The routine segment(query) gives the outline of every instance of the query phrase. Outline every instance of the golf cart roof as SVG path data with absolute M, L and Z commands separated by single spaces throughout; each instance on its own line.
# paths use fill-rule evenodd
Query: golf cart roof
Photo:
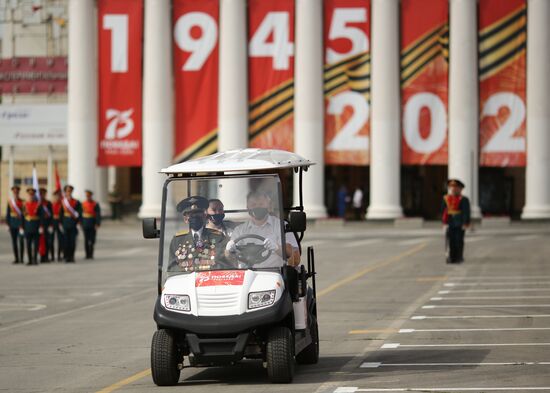
M 249 172 L 304 167 L 308 167 L 314 163 L 294 153 L 281 150 L 248 148 L 246 149 L 230 150 L 176 164 L 161 170 L 161 172 L 169 175 L 182 174 L 209 173 L 234 172 L 240 172 L 245 171 Z

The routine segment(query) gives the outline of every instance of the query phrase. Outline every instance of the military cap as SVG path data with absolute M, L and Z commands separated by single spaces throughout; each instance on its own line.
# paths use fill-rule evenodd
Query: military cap
M 27 193 L 36 193 L 36 190 L 34 188 L 30 187 L 29 186 L 26 190 Z
M 14 191 L 20 191 L 20 187 L 17 185 L 15 185 L 11 187 L 11 190 Z
M 91 195 L 93 195 L 93 191 L 89 190 L 85 190 L 85 194 L 89 194 L 88 193 Z
M 209 205 L 208 199 L 200 196 L 194 196 L 183 199 L 179 202 L 176 208 L 178 212 L 185 214 L 195 210 L 206 210 Z
M 465 187 L 464 183 L 457 179 L 450 179 L 447 181 L 447 185 L 450 186 L 457 186 L 461 188 L 465 188 Z
M 42 193 L 46 193 L 47 192 L 46 188 L 39 188 L 39 192 Z
M 65 191 L 68 189 L 70 189 L 72 192 L 74 189 L 75 188 L 71 185 L 64 185 L 66 186 L 62 189 Z
M 59 189 L 58 189 L 54 191 L 53 194 L 54 195 L 59 195 L 61 194 L 61 190 Z

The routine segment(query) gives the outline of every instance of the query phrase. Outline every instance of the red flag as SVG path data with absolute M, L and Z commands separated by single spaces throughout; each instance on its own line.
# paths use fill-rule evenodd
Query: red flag
M 63 192 L 61 186 L 60 178 L 59 176 L 57 164 L 56 162 L 55 167 L 55 191 L 60 191 L 62 194 Z

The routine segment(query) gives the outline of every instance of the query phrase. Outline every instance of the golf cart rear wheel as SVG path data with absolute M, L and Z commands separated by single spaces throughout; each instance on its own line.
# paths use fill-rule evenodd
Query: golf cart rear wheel
M 312 342 L 298 354 L 296 356 L 296 360 L 298 364 L 314 364 L 318 363 L 319 357 L 319 337 L 318 324 L 314 315 L 310 315 L 311 324 L 310 331 Z
M 293 378 L 295 369 L 294 348 L 294 342 L 292 332 L 286 327 L 275 327 L 269 331 L 266 351 L 267 369 L 269 381 L 275 383 L 290 383 Z
M 180 376 L 180 371 L 178 368 L 178 364 L 181 360 L 179 356 L 177 347 L 173 336 L 171 332 L 164 329 L 162 329 L 155 332 L 153 336 L 151 348 L 151 370 L 154 383 L 159 386 L 172 386 L 178 383 Z

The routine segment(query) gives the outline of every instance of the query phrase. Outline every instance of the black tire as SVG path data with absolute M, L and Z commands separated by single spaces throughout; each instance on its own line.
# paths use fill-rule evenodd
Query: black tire
M 298 364 L 317 364 L 319 359 L 319 335 L 318 324 L 314 315 L 310 315 L 311 324 L 310 331 L 312 342 L 298 354 L 296 356 L 296 360 Z
M 154 383 L 159 386 L 172 386 L 178 383 L 180 376 L 180 371 L 178 368 L 178 364 L 181 360 L 173 335 L 169 330 L 162 329 L 155 332 L 152 339 L 151 352 L 151 370 Z
M 295 372 L 294 346 L 294 341 L 291 330 L 286 327 L 276 327 L 269 330 L 266 352 L 268 379 L 273 383 L 291 383 Z

